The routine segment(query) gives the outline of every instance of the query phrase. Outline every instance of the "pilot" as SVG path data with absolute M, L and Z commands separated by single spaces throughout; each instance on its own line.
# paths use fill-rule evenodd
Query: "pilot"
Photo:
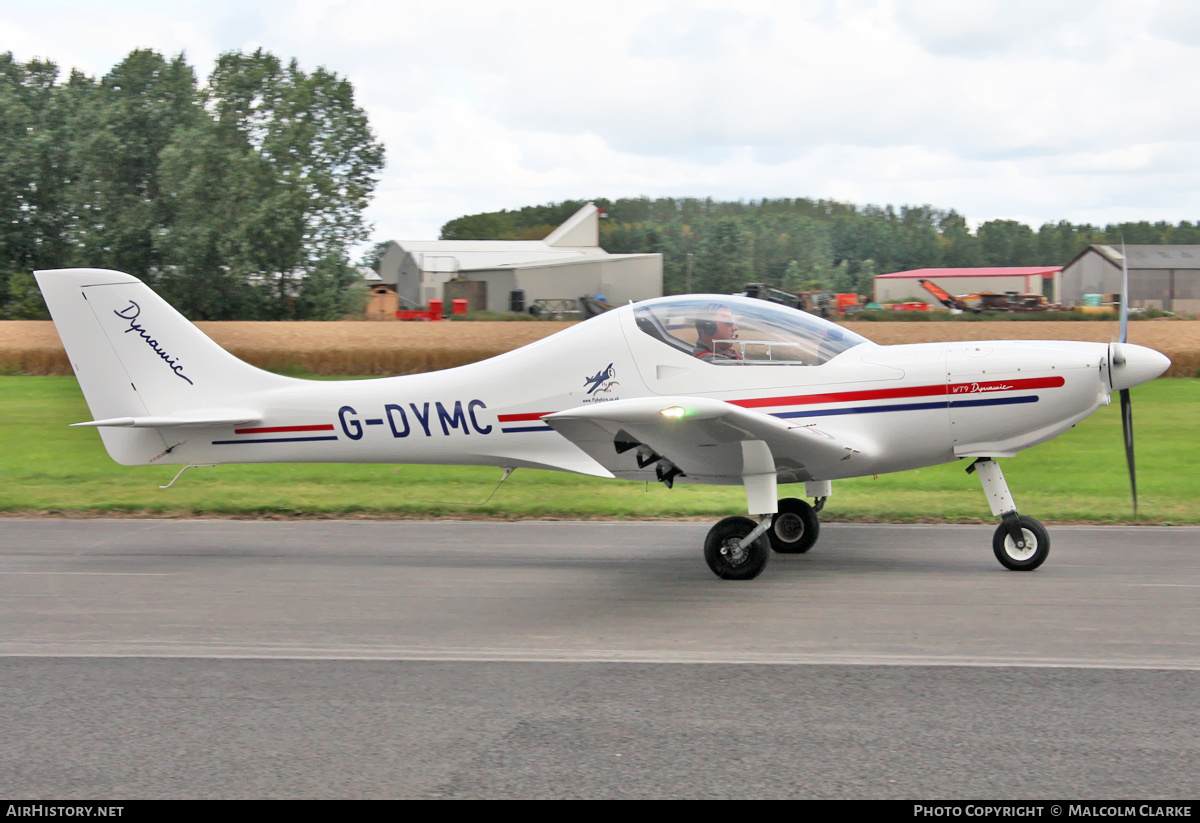
M 708 317 L 697 318 L 695 322 L 698 336 L 694 356 L 706 362 L 726 361 L 730 360 L 741 361 L 743 357 L 734 345 L 738 329 L 731 310 L 725 306 L 712 306 Z

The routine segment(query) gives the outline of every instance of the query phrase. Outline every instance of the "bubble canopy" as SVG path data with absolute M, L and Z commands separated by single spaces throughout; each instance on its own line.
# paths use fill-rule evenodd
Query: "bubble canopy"
M 715 366 L 820 366 L 850 348 L 869 342 L 866 338 L 812 314 L 771 302 L 743 297 L 712 295 L 690 295 L 657 299 L 637 304 L 633 307 L 635 322 L 641 331 L 670 346 Z

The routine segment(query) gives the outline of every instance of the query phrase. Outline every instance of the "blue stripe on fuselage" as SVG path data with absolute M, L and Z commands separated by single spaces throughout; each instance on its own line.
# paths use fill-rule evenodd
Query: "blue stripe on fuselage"
M 941 400 L 932 402 L 866 406 L 773 413 L 772 416 L 783 419 L 810 417 L 917 411 L 943 409 L 1011 405 L 1035 403 L 1039 401 L 1039 395 L 1016 397 L 1001 397 L 964 400 Z M 553 431 L 549 425 L 501 428 L 502 433 L 512 433 L 546 431 Z
M 944 400 L 936 402 L 884 405 L 777 413 L 772 416 L 785 419 L 814 416 L 828 416 L 924 410 L 1002 405 L 1024 404 L 1038 402 L 1038 395 L 1029 396 L 948 401 Z
M 278 438 L 252 439 L 211 441 L 213 445 L 231 445 L 250 444 L 273 443 L 307 442 L 318 441 L 335 441 L 339 439 L 337 436 L 316 436 L 314 437 Z

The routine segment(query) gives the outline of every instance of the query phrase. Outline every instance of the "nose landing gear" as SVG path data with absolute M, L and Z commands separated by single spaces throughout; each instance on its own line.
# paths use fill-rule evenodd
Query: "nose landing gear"
M 994 516 L 999 516 L 1003 519 L 993 535 L 993 550 L 998 561 L 1008 569 L 1016 571 L 1030 571 L 1039 567 L 1047 559 L 1050 548 L 1050 540 L 1047 530 L 1037 519 L 1024 515 L 1019 515 L 999 465 L 991 457 L 981 457 L 967 468 L 968 473 L 977 473 Z

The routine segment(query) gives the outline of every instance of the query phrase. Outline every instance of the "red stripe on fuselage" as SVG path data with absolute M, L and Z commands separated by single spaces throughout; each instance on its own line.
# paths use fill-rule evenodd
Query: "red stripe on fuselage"
M 534 413 L 502 414 L 497 416 L 498 422 L 502 423 L 522 421 L 539 420 L 544 416 L 554 412 L 537 412 Z
M 333 424 L 323 424 L 319 425 L 293 426 L 266 427 L 244 428 L 235 429 L 235 434 L 256 434 L 290 432 L 321 431 L 331 431 L 335 428 Z
M 935 385 L 774 397 L 757 398 L 727 401 L 734 405 L 746 408 L 805 405 L 948 395 L 957 396 L 1062 387 L 1066 380 L 1060 376 L 1048 377 Z M 506 423 L 538 420 L 555 412 L 533 412 L 529 413 L 503 414 L 497 416 L 498 423 Z
M 728 401 L 732 404 L 746 408 L 804 405 L 946 395 L 966 395 L 980 393 L 991 393 L 1061 387 L 1066 382 L 1062 376 L 936 385 L 778 397 L 770 397 Z

